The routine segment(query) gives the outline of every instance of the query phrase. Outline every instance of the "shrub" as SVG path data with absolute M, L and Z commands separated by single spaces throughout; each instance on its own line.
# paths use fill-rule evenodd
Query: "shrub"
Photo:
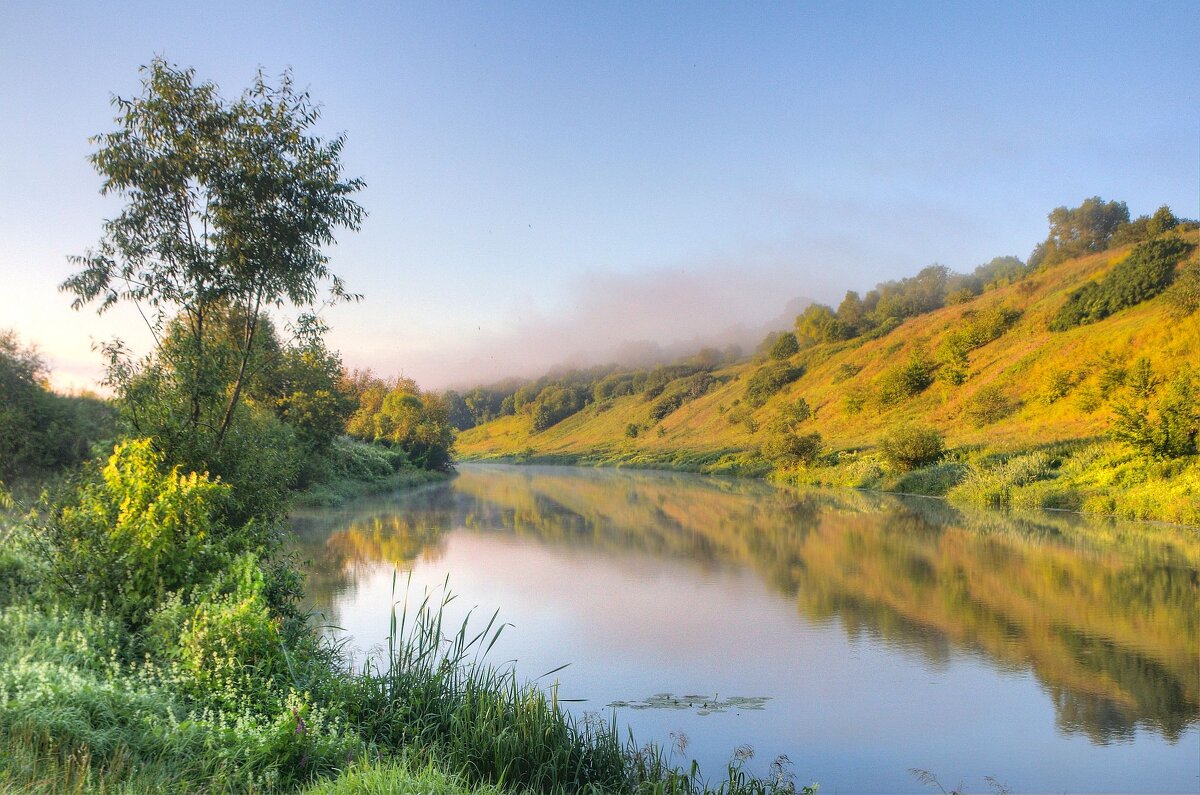
M 860 387 L 852 387 L 845 392 L 842 399 L 842 407 L 847 415 L 855 415 L 861 412 L 871 397 L 871 393 L 866 388 Z
M 231 487 L 196 473 L 181 474 L 178 468 L 166 469 L 150 440 L 142 439 L 119 444 L 98 476 L 82 484 L 73 502 L 61 508 L 45 530 L 51 566 L 69 594 L 88 607 L 97 608 L 105 604 L 132 625 L 141 625 L 168 594 L 191 591 L 221 571 L 237 553 L 263 546 L 270 528 L 252 523 L 238 530 L 226 525 L 220 517 Z
M 1188 316 L 1200 310 L 1200 258 L 1188 263 L 1182 268 L 1173 284 L 1166 292 L 1165 296 L 1173 316 L 1178 319 Z
M 977 428 L 997 421 L 1011 414 L 1016 409 L 1016 403 L 1005 395 L 998 385 L 989 385 L 982 388 L 966 402 L 963 412 L 965 417 Z
M 861 371 L 862 367 L 853 363 L 843 362 L 836 370 L 832 378 L 832 383 L 837 384 L 847 380 L 855 376 Z
M 770 349 L 769 354 L 772 359 L 783 361 L 796 354 L 799 350 L 799 345 L 795 334 L 788 332 L 783 332 L 776 339 Z
M 896 366 L 882 374 L 876 383 L 875 401 L 883 408 L 889 407 L 897 402 L 919 394 L 932 384 L 934 377 L 935 365 L 923 351 L 916 351 L 906 364 Z
M 650 413 L 651 417 L 656 423 L 678 409 L 685 403 L 695 399 L 706 393 L 716 381 L 708 372 L 702 372 L 673 383 L 657 401 L 651 406 Z
M 1138 245 L 1127 257 L 1110 270 L 1102 280 L 1090 282 L 1073 292 L 1050 324 L 1052 331 L 1064 331 L 1076 326 L 1097 321 L 1123 309 L 1133 306 L 1156 296 L 1168 287 L 1174 279 L 1176 265 L 1194 246 L 1178 238 L 1157 238 Z
M 963 481 L 949 492 L 950 499 L 986 507 L 1001 507 L 1011 504 L 1016 490 L 1033 483 L 1047 479 L 1051 476 L 1050 459 L 1046 453 L 1040 451 L 1010 458 L 997 465 L 989 466 L 977 464 L 970 466 Z
M 773 395 L 779 391 L 785 386 L 801 377 L 804 372 L 803 367 L 791 366 L 782 362 L 778 362 L 762 366 L 749 378 L 746 389 L 747 401 L 753 407 L 761 406 Z
M 1068 395 L 1074 388 L 1077 382 L 1075 373 L 1069 370 L 1055 368 L 1047 373 L 1043 379 L 1042 398 L 1043 402 L 1049 405 Z
M 935 463 L 943 456 L 945 449 L 942 435 L 934 428 L 906 425 L 892 429 L 884 436 L 879 445 L 880 451 L 886 463 L 893 469 L 902 472 Z
M 771 429 L 760 447 L 761 455 L 779 465 L 793 465 L 799 463 L 810 464 L 818 459 L 823 448 L 823 439 L 819 433 L 798 433 L 792 428 L 778 426 Z
M 1197 453 L 1200 433 L 1200 390 L 1195 373 L 1184 367 L 1171 379 L 1161 396 L 1153 402 L 1147 397 L 1137 401 L 1126 400 L 1114 405 L 1115 414 L 1110 434 L 1116 440 L 1126 443 L 1139 454 L 1159 458 L 1174 458 Z

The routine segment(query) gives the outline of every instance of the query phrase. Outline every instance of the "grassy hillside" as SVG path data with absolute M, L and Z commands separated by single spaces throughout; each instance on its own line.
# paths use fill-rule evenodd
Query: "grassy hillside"
M 758 474 L 774 469 L 790 479 L 944 494 L 986 462 L 1001 463 L 1020 451 L 1051 450 L 1049 466 L 1057 477 L 1068 459 L 1088 451 L 1087 469 L 1117 470 L 1138 456 L 1106 441 L 1118 405 L 1159 393 L 1173 376 L 1200 365 L 1200 312 L 1180 317 L 1163 294 L 1089 324 L 1056 333 L 1049 324 L 1075 291 L 1089 282 L 1099 282 L 1133 250 L 1125 246 L 1062 262 L 962 302 L 909 319 L 882 336 L 812 345 L 781 363 L 762 358 L 714 370 L 709 390 L 656 420 L 652 414 L 658 401 L 636 394 L 598 401 L 538 433 L 527 414 L 504 416 L 461 433 L 456 444 L 459 456 L 466 460 L 508 458 L 637 465 Z M 1139 471 L 1175 490 L 1168 507 L 1131 509 L 1091 499 L 1120 485 L 1098 481 L 1062 500 L 1033 500 L 1034 507 L 1066 507 L 1139 517 L 1200 522 L 1200 472 L 1193 455 L 1167 464 L 1140 463 Z M 928 483 L 891 470 L 870 457 L 890 430 L 913 425 L 937 429 L 950 452 Z M 797 432 L 820 434 L 823 454 L 805 466 L 763 455 L 764 445 L 785 421 Z M 782 365 L 804 373 L 755 407 L 747 392 L 755 374 Z M 812 414 L 796 422 L 796 407 L 802 398 Z M 1193 227 L 1177 235 L 1194 243 L 1198 235 Z M 1194 248 L 1179 267 L 1194 267 Z

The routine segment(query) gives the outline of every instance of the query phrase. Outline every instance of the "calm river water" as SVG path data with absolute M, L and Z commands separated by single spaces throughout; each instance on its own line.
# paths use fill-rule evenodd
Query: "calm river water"
M 821 792 L 932 792 L 909 769 L 928 769 L 949 789 L 961 782 L 970 792 L 990 792 L 987 775 L 1017 792 L 1200 792 L 1200 533 L 1189 529 L 1084 520 L 1064 513 L 1021 517 L 960 511 L 943 503 L 842 491 L 795 491 L 756 482 L 624 470 L 466 465 L 449 481 L 406 493 L 293 516 L 301 555 L 310 561 L 308 588 L 313 605 L 365 652 L 385 642 L 395 571 L 401 591 L 410 573 L 415 597 L 449 580 L 458 619 L 473 605 L 485 620 L 496 608 L 508 626 L 488 658 L 531 678 L 569 662 L 552 677 L 577 712 L 612 713 L 641 740 L 677 747 L 675 759 L 718 774 L 739 745 L 752 746 L 756 772 L 786 754 L 798 783 L 821 782 Z

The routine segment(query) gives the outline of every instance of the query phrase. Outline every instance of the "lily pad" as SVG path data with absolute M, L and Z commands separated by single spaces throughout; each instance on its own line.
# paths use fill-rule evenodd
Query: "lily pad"
M 608 708 L 625 708 L 638 710 L 651 709 L 664 709 L 693 711 L 700 716 L 726 712 L 730 710 L 763 710 L 770 697 L 760 696 L 730 696 L 723 699 L 717 694 L 687 694 L 657 693 L 644 699 L 628 701 L 622 700 L 611 702 Z

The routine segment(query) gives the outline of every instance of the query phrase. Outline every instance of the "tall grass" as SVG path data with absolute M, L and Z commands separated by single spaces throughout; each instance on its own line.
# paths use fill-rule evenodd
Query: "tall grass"
M 409 602 L 410 587 L 392 607 L 386 657 L 368 662 L 355 680 L 352 721 L 366 739 L 384 746 L 429 748 L 450 769 L 458 771 L 471 783 L 493 782 L 518 791 L 539 792 L 788 793 L 797 791 L 789 778 L 782 774 L 764 780 L 748 774 L 741 759 L 730 763 L 725 779 L 710 786 L 697 767 L 677 768 L 658 745 L 638 746 L 631 735 L 623 742 L 614 719 L 577 718 L 558 700 L 556 685 L 544 692 L 535 682 L 522 681 L 512 666 L 494 667 L 485 659 L 506 628 L 494 612 L 480 631 L 470 630 L 470 613 L 455 629 L 446 626 L 446 610 L 454 598 L 444 582 L 439 594 L 427 592 L 414 604 Z M 538 678 L 543 679 L 562 669 L 555 669 Z

